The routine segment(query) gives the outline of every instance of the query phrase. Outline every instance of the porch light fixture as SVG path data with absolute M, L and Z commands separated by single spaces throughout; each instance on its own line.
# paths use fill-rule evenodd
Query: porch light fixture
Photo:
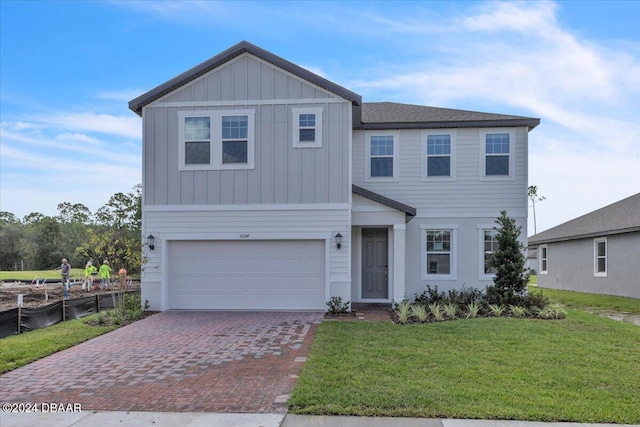
M 337 249 L 340 250 L 342 245 L 342 236 L 339 232 L 335 235 L 336 245 Z
M 147 245 L 149 248 L 149 249 L 153 251 L 155 248 L 155 244 L 154 246 L 155 239 L 153 235 L 152 234 L 149 234 L 148 238 L 147 236 Z

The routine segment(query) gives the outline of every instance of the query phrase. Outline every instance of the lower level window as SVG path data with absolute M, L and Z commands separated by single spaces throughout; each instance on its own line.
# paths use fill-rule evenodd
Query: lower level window
M 607 277 L 607 238 L 602 238 L 600 239 L 595 239 L 594 242 L 594 272 L 595 276 Z
M 483 232 L 484 242 L 483 240 L 484 263 L 484 275 L 493 275 L 496 273 L 496 269 L 493 265 L 493 256 L 495 252 L 499 249 L 499 244 L 496 238 L 497 234 L 497 230 L 484 230 Z
M 426 257 L 427 275 L 451 275 L 451 230 L 426 230 Z
M 547 246 L 542 244 L 539 248 L 539 256 L 540 260 L 539 273 L 542 274 L 546 274 L 548 270 L 548 261 Z

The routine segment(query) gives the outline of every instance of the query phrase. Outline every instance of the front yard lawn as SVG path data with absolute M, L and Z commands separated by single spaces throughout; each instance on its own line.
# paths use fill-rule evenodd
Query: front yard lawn
M 46 328 L 24 333 L 19 335 L 10 336 L 0 339 L 0 374 L 7 372 L 64 349 L 68 348 L 117 328 L 116 326 L 97 327 L 88 325 L 81 318 L 60 323 Z
M 300 414 L 319 414 L 487 419 L 506 419 L 595 423 L 640 423 L 640 327 L 603 318 L 577 310 L 568 310 L 567 319 L 556 321 L 507 318 L 486 318 L 404 326 L 381 322 L 334 321 L 320 323 L 311 352 L 289 401 L 290 412 Z

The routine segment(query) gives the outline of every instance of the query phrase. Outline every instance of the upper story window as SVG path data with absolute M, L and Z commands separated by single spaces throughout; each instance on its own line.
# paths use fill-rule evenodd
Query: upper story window
M 429 226 L 421 225 L 422 259 L 422 280 L 435 279 L 456 279 L 456 244 L 457 226 Z
M 445 133 L 441 132 L 425 131 L 423 134 L 423 156 L 424 158 L 422 180 L 441 179 L 450 179 L 455 177 L 455 133 Z
M 210 164 L 211 138 L 211 117 L 207 116 L 197 117 L 184 117 L 184 138 L 185 164 L 191 165 Z
M 482 134 L 482 168 L 481 166 L 482 177 L 486 179 L 508 177 L 514 177 L 514 165 L 515 161 L 514 157 L 513 136 L 511 132 L 497 131 L 487 131 Z
M 607 277 L 607 238 L 599 238 L 594 240 L 594 275 L 597 277 Z
M 322 108 L 313 107 L 315 108 L 293 108 L 293 147 L 304 148 L 322 147 Z
M 548 262 L 547 245 L 540 245 L 539 248 L 538 254 L 539 258 L 539 274 L 547 274 L 548 270 Z
M 232 110 L 230 111 L 179 111 L 179 170 L 254 169 L 254 110 Z
M 398 139 L 397 134 L 383 134 L 379 133 L 371 134 L 366 134 L 366 151 L 365 180 L 397 181 L 399 175 L 398 166 L 399 153 L 398 152 Z

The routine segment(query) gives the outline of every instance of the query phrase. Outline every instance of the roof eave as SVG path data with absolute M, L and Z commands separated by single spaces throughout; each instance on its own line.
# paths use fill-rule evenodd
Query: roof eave
M 365 130 L 405 129 L 429 129 L 452 128 L 496 127 L 514 127 L 527 126 L 530 131 L 540 124 L 540 119 L 534 118 L 523 118 L 521 119 L 487 120 L 470 120 L 448 121 L 409 122 L 360 123 L 358 127 L 354 126 L 354 129 Z
M 129 108 L 141 117 L 143 107 L 149 104 L 231 60 L 245 53 L 249 53 L 286 71 L 335 94 L 347 100 L 351 101 L 352 105 L 361 105 L 362 101 L 361 96 L 320 76 L 290 62 L 250 43 L 243 41 L 234 46 L 162 84 L 129 102 Z
M 358 186 L 352 183 L 352 191 L 353 193 L 371 200 L 384 205 L 405 213 L 405 221 L 408 222 L 415 217 L 417 212 L 415 208 L 374 192 Z
M 560 242 L 593 238 L 609 236 L 636 232 L 640 232 L 640 226 L 636 227 L 631 227 L 622 229 L 602 231 L 593 232 L 580 234 L 569 236 L 565 236 L 537 239 L 529 239 L 528 242 L 529 246 Z

